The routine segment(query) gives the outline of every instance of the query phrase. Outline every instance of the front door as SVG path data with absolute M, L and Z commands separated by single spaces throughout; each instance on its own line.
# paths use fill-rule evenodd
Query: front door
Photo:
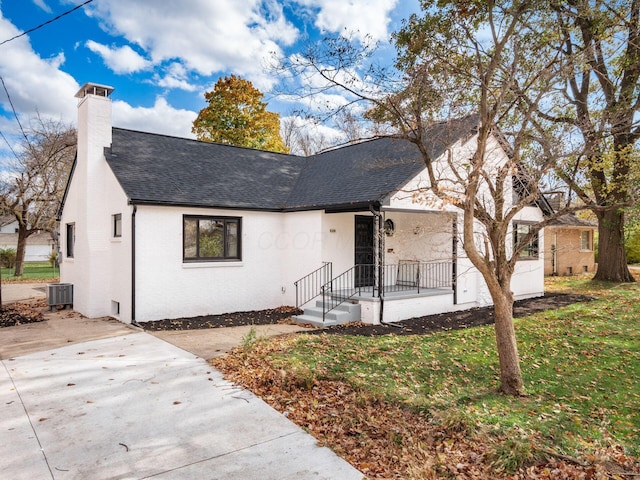
M 354 263 L 356 267 L 354 271 L 354 284 L 355 288 L 373 285 L 374 281 L 374 223 L 374 217 L 370 216 L 355 216 L 355 259 Z

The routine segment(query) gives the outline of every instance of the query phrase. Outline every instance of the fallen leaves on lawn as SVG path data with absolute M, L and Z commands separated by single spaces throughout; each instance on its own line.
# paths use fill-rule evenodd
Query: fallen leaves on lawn
M 291 420 L 312 434 L 321 444 L 329 447 L 371 479 L 414 479 L 419 480 L 445 478 L 477 479 L 588 479 L 611 478 L 612 470 L 603 462 L 594 461 L 587 466 L 577 465 L 567 461 L 538 453 L 536 464 L 520 468 L 516 474 L 508 474 L 496 469 L 491 459 L 497 439 L 478 429 L 460 424 L 451 418 L 443 419 L 441 413 L 433 412 L 418 413 L 381 399 L 373 398 L 343 382 L 317 378 L 309 369 L 302 366 L 293 372 L 275 368 L 270 362 L 270 356 L 287 350 L 288 343 L 295 341 L 295 337 L 283 337 L 266 342 L 257 342 L 252 349 L 236 349 L 226 356 L 214 359 L 211 363 L 223 372 L 228 379 L 249 389 Z M 621 450 L 602 451 L 603 458 L 627 472 L 640 467 L 633 459 L 625 458 Z

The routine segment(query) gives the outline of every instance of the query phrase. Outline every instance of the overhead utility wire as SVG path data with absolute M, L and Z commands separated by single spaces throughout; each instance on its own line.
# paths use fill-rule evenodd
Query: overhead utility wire
M 94 0 L 86 0 L 85 2 L 41 24 L 24 32 L 6 40 L 0 42 L 0 46 L 11 41 L 33 32 L 49 24 L 54 22 L 67 15 L 79 9 L 92 2 Z
M 20 128 L 20 130 L 23 136 L 29 145 L 30 145 L 29 139 L 28 138 L 20 121 L 14 106 L 7 88 L 5 84 L 4 79 L 1 75 L 0 80 L 6 94 L 15 118 Z
M 0 130 L 0 135 L 3 139 L 12 153 L 15 158 L 18 159 L 20 159 L 19 158 L 12 146 L 4 134 Z
M 84 3 L 80 4 L 73 8 L 33 28 L 32 28 L 4 41 L 0 42 L 0 46 L 5 44 L 11 41 L 33 32 L 49 24 L 54 22 L 71 13 L 85 6 L 94 0 L 86 0 Z M 15 118 L 25 139 L 29 142 L 22 125 L 18 117 L 3 78 L 0 76 L 4 90 L 6 94 L 12 109 Z M 7 139 L 4 134 L 0 131 L 0 135 L 4 140 L 15 157 L 18 158 L 16 153 Z

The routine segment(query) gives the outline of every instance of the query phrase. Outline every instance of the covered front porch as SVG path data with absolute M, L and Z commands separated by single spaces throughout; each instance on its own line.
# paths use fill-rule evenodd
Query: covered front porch
M 296 306 L 304 309 L 304 314 L 297 317 L 297 321 L 322 326 L 326 326 L 355 321 L 377 324 L 398 321 L 414 317 L 455 310 L 456 300 L 457 254 L 457 233 L 456 216 L 447 212 L 384 210 L 373 210 L 371 216 L 352 213 L 354 237 L 353 246 L 353 262 L 347 270 L 337 271 L 335 263 L 327 261 L 315 271 L 295 282 L 296 290 Z

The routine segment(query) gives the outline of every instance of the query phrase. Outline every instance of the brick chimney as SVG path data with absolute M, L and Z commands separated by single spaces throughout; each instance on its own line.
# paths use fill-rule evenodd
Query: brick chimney
M 87 82 L 75 95 L 78 99 L 77 157 L 68 194 L 62 214 L 62 234 L 66 236 L 61 273 L 61 282 L 74 284 L 74 309 L 89 317 L 98 317 L 110 314 L 109 306 L 103 299 L 105 289 L 109 288 L 108 271 L 110 264 L 109 248 L 110 234 L 110 220 L 109 192 L 106 181 L 110 174 L 110 170 L 105 159 L 104 150 L 112 145 L 112 103 L 109 97 L 114 89 L 108 86 Z M 72 244 L 70 250 L 67 244 Z

